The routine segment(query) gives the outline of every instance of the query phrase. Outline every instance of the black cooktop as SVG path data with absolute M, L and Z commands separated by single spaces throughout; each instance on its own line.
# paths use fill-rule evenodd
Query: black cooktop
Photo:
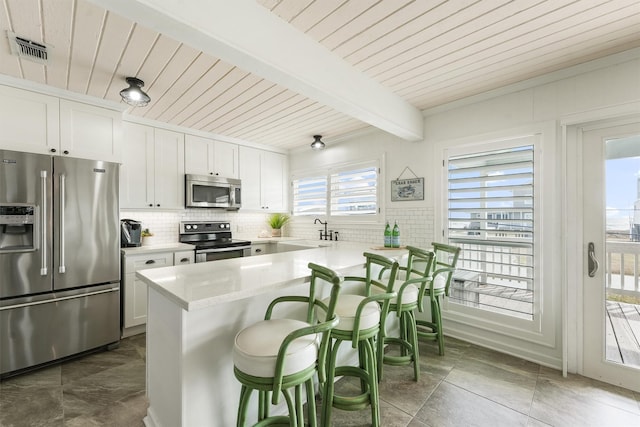
M 194 245 L 196 250 L 219 249 L 247 246 L 251 246 L 251 241 L 232 239 L 231 223 L 218 221 L 184 221 L 180 223 L 179 236 L 179 242 Z

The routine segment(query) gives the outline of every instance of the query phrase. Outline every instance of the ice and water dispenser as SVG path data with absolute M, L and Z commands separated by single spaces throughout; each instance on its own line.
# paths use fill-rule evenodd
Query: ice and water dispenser
M 32 251 L 36 250 L 38 245 L 37 230 L 37 209 L 36 205 L 26 204 L 0 204 L 0 253 L 23 252 Z

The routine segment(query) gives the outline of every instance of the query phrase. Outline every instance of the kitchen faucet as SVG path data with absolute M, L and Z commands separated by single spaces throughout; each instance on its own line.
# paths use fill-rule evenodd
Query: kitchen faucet
M 324 233 L 323 230 L 319 230 L 320 234 L 320 240 L 333 240 L 333 230 L 331 230 L 327 231 L 327 226 L 328 222 L 327 221 L 323 222 L 318 218 L 314 219 L 314 224 L 320 223 L 320 224 L 324 225 Z

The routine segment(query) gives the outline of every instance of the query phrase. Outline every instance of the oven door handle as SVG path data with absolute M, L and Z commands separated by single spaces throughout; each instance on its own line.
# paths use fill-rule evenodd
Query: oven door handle
M 241 250 L 249 249 L 252 247 L 249 245 L 245 246 L 239 246 L 222 248 L 214 249 L 210 249 L 196 250 L 196 254 L 211 253 L 227 252 Z

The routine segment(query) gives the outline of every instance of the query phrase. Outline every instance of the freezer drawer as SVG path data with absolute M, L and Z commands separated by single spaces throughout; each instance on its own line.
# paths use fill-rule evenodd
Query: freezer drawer
M 94 292 L 66 296 L 55 299 L 5 306 L 0 308 L 0 375 L 49 362 L 85 351 L 118 342 L 120 335 L 120 296 L 119 285 L 115 283 Z

